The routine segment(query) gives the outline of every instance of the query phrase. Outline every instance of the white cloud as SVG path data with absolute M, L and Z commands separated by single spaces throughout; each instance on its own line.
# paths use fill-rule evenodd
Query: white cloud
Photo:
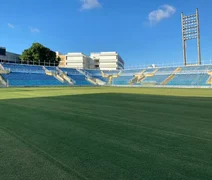
M 99 1 L 97 0 L 80 0 L 82 4 L 81 9 L 81 10 L 85 10 L 97 8 L 101 7 L 101 5 Z
M 9 23 L 8 22 L 8 27 L 14 29 L 15 27 L 13 24 Z
M 150 24 L 157 23 L 166 18 L 168 18 L 172 16 L 176 11 L 176 8 L 170 5 L 165 4 L 165 5 L 160 6 L 158 9 L 153 11 L 149 13 L 148 18 L 148 19 L 150 23 Z
M 29 28 L 32 33 L 39 33 L 41 31 L 37 28 L 29 27 L 31 28 Z

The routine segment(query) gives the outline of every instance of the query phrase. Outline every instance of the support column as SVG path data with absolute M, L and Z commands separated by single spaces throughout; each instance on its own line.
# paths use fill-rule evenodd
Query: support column
M 185 67 L 187 65 L 186 56 L 186 42 L 184 36 L 184 23 L 183 25 L 184 22 L 183 17 L 184 19 L 184 15 L 185 14 L 181 13 L 181 17 L 182 29 L 182 40 L 183 54 L 183 60 Z
M 199 16 L 198 7 L 196 10 L 196 14 L 197 28 L 197 40 L 198 54 L 198 63 L 200 66 L 202 62 L 201 61 L 201 54 L 200 39 L 200 27 L 199 20 Z

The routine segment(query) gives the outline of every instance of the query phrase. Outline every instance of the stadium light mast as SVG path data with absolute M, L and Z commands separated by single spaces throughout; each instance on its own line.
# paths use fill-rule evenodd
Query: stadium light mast
M 184 64 L 186 67 L 187 63 L 186 41 L 194 39 L 197 39 L 197 43 L 198 59 L 198 65 L 201 65 L 201 56 L 200 39 L 200 30 L 199 17 L 199 13 L 197 8 L 196 10 L 196 14 L 192 14 L 192 15 L 185 16 L 183 12 L 181 15 L 182 27 L 182 32 L 183 50 L 183 54 Z

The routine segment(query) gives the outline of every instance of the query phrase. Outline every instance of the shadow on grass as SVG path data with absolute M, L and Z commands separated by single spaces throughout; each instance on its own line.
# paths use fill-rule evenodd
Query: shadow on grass
M 0 147 L 1 157 L 0 168 L 5 170 L 0 175 L 0 179 L 19 177 L 19 179 L 39 179 L 40 176 L 46 179 L 78 179 L 178 179 L 182 178 L 187 179 L 210 179 L 212 175 L 211 153 L 212 149 L 212 114 L 211 110 L 212 106 L 211 102 L 212 98 L 198 97 L 183 97 L 133 94 L 105 93 L 100 94 L 91 94 L 48 97 L 0 100 L 1 117 L 0 122 Z

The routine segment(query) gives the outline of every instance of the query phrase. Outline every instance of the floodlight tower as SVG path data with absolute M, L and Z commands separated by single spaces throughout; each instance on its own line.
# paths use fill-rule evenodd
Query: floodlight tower
M 201 65 L 201 56 L 200 39 L 200 30 L 199 17 L 199 13 L 197 8 L 196 10 L 196 14 L 192 14 L 192 15 L 185 16 L 183 12 L 181 15 L 182 27 L 182 32 L 183 50 L 183 54 L 184 64 L 186 67 L 187 63 L 187 58 L 186 45 L 186 41 L 193 39 L 197 39 L 197 43 L 198 59 L 198 65 Z

